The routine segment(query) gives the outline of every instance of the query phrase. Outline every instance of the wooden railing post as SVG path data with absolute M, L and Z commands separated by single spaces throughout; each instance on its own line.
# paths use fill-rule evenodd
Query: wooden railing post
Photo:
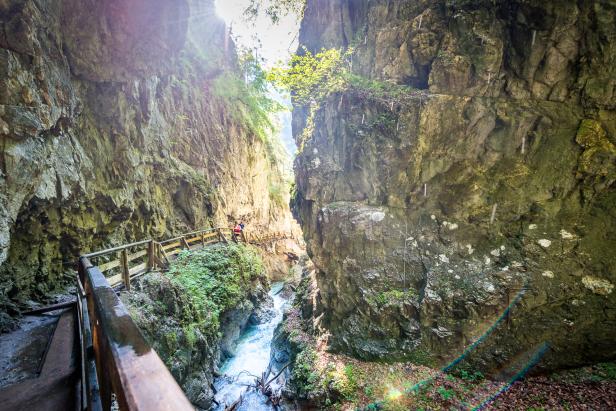
M 151 240 L 148 244 L 147 256 L 147 260 L 146 271 L 150 271 L 155 268 L 156 265 L 154 253 L 154 242 L 155 241 Z
M 239 233 L 241 233 L 241 237 L 243 242 L 246 243 L 247 243 L 245 232 L 243 230 Z
M 162 256 L 160 250 L 160 243 L 153 241 L 153 254 L 156 268 L 160 268 L 162 269 L 164 265 L 162 258 Z
M 82 399 L 82 409 L 87 409 L 91 411 L 101 411 L 102 407 L 100 393 L 100 389 L 97 374 L 96 362 L 93 341 L 92 328 L 90 320 L 86 290 L 84 285 L 87 278 L 87 274 L 84 262 L 80 257 L 78 264 L 77 299 L 77 313 L 79 321 L 80 350 Z
M 226 244 L 228 242 L 225 236 L 220 228 L 218 228 L 217 231 L 219 235 L 220 240 L 224 243 Z
M 120 258 L 121 262 L 121 267 L 123 278 L 124 284 L 127 291 L 131 290 L 130 289 L 130 275 L 128 263 L 128 254 L 126 249 L 122 249 Z
M 163 261 L 168 265 L 170 262 L 169 258 L 164 249 L 161 243 L 159 243 L 158 246 L 159 246 L 159 250 L 161 257 L 161 261 Z
M 190 249 L 190 248 L 187 241 L 186 240 L 185 236 L 182 236 L 180 240 L 182 244 L 186 249 Z
M 202 247 L 205 247 L 205 232 L 202 232 L 201 235 L 201 239 Z

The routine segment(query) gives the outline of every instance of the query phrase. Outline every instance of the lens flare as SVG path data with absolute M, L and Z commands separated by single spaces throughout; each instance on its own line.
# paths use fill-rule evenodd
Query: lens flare
M 523 360 L 516 365 L 521 368 L 508 381 L 506 385 L 489 396 L 482 402 L 473 408 L 473 410 L 481 410 L 511 386 L 516 381 L 524 377 L 529 370 L 536 365 L 547 351 L 549 347 L 548 342 L 543 342 L 535 351 L 531 351 L 530 359 L 527 352 L 519 357 Z M 527 285 L 524 285 L 503 312 L 485 332 L 471 344 L 455 359 L 439 371 L 446 374 L 462 361 L 494 332 L 497 328 L 508 316 L 510 312 L 520 301 L 528 289 Z M 432 376 L 419 382 L 402 392 L 394 388 L 390 388 L 382 401 L 373 402 L 371 406 L 381 407 L 385 401 L 396 400 L 403 396 L 403 394 L 414 394 L 420 391 L 424 387 L 431 384 L 436 380 L 436 376 Z M 470 408 L 469 404 L 464 404 L 466 408 Z
M 391 401 L 395 401 L 401 398 L 403 394 L 401 391 L 395 388 L 389 388 L 386 396 L 387 400 Z

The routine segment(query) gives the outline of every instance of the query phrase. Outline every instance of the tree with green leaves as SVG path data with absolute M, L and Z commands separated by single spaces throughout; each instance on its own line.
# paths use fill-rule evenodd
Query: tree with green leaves
M 282 17 L 292 14 L 296 15 L 298 19 L 302 18 L 306 2 L 306 0 L 271 0 L 267 1 L 257 0 L 251 0 L 249 5 L 244 12 L 245 16 L 250 19 L 253 19 L 262 12 L 269 16 L 274 23 L 278 23 Z
M 353 51 L 351 48 L 345 51 L 338 49 L 324 49 L 320 52 L 315 54 L 304 48 L 301 55 L 293 55 L 288 66 L 284 67 L 276 67 L 270 70 L 267 76 L 268 80 L 278 87 L 290 92 L 297 103 L 302 104 L 319 101 L 328 95 L 344 89 L 347 85 L 346 66 Z

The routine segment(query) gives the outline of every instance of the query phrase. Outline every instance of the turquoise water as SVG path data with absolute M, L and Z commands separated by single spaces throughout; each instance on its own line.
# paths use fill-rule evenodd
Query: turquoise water
M 279 294 L 285 283 L 279 282 L 272 284 L 269 294 L 273 299 L 275 316 L 265 323 L 248 327 L 241 336 L 237 346 L 236 355 L 224 362 L 220 370 L 223 375 L 215 380 L 214 385 L 217 391 L 215 398 L 220 405 L 214 410 L 223 410 L 235 401 L 242 395 L 243 399 L 242 404 L 236 409 L 248 411 L 271 410 L 275 409 L 267 402 L 267 398 L 253 389 L 247 389 L 246 384 L 254 384 L 255 376 L 260 376 L 269 366 L 272 337 L 275 329 L 282 319 L 284 308 L 288 301 Z M 274 377 L 270 374 L 269 378 Z

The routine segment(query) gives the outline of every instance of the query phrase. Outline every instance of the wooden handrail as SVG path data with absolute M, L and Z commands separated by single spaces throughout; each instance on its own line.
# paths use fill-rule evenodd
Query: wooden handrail
M 170 244 L 168 243 L 173 243 L 174 241 L 178 241 L 182 239 L 184 237 L 182 236 L 178 236 L 176 237 L 160 241 L 159 243 L 163 245 Z
M 92 258 L 101 256 L 115 252 L 121 251 L 123 249 L 134 247 L 146 244 L 152 241 L 151 239 L 144 240 L 128 244 L 102 250 L 81 255 L 84 257 Z M 161 241 L 162 244 L 178 240 L 183 237 L 187 237 L 202 234 L 200 233 L 214 232 L 220 229 L 229 229 L 225 227 L 220 228 L 214 228 L 199 230 L 191 232 L 169 239 Z
M 79 263 L 78 267 L 77 292 L 77 309 L 80 352 L 81 378 L 81 409 L 91 411 L 98 411 L 102 410 L 102 405 L 100 399 L 100 394 L 94 354 L 91 326 L 86 293 L 82 284 L 82 278 L 85 278 L 85 271 L 83 266 Z
M 124 249 L 133 247 L 143 245 L 147 243 L 152 240 L 144 240 L 142 241 L 136 242 L 107 249 L 96 252 L 88 253 L 89 254 L 84 254 L 83 257 L 91 258 L 96 257 L 115 252 L 120 251 Z
M 148 344 L 126 309 L 99 269 L 91 264 L 87 257 L 83 257 L 79 259 L 80 271 L 84 277 L 80 279 L 84 287 L 92 331 L 92 340 L 96 363 L 96 368 L 100 391 L 100 398 L 103 409 L 109 410 L 111 406 L 111 394 L 114 393 L 120 409 L 149 411 L 164 410 L 195 410 L 158 355 Z

